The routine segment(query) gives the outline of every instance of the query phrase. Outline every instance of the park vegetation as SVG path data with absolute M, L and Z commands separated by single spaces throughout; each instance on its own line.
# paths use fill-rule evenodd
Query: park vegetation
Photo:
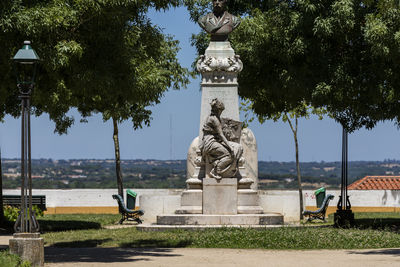
M 398 0 L 379 0 L 375 1 L 353 0 L 277 1 L 237 0 L 228 2 L 229 12 L 244 17 L 241 26 L 231 34 L 230 39 L 235 50 L 241 57 L 245 67 L 240 74 L 239 94 L 260 122 L 281 119 L 288 122 L 294 135 L 297 182 L 301 204 L 302 183 L 298 139 L 298 118 L 309 116 L 310 112 L 324 113 L 333 118 L 349 132 L 365 127 L 371 130 L 379 121 L 392 120 L 400 126 L 400 112 L 398 103 L 400 96 L 400 9 Z M 83 121 L 93 114 L 100 113 L 105 121 L 111 120 L 113 124 L 113 139 L 115 151 L 115 173 L 119 195 L 123 193 L 123 181 L 119 149 L 118 124 L 129 119 L 134 130 L 150 123 L 151 115 L 150 106 L 157 104 L 165 91 L 169 88 L 179 89 L 189 82 L 189 71 L 181 66 L 177 60 L 178 42 L 154 25 L 147 16 L 148 9 L 164 10 L 184 4 L 188 7 L 191 18 L 195 21 L 210 10 L 210 0 L 154 0 L 150 1 L 134 0 L 15 1 L 6 0 L 0 2 L 0 41 L 3 51 L 0 55 L 0 71 L 3 77 L 0 81 L 0 120 L 7 114 L 16 117 L 20 116 L 20 104 L 11 66 L 10 59 L 25 39 L 30 39 L 43 60 L 37 85 L 32 98 L 33 112 L 36 116 L 46 112 L 55 123 L 55 132 L 66 133 L 76 120 L 68 114 L 71 108 L 77 108 Z M 194 35 L 192 42 L 200 55 L 204 54 L 209 38 L 204 31 Z
M 4 251 L 0 251 L 0 266 L 5 267 L 30 267 L 31 265 L 32 264 L 28 261 L 25 261 L 21 259 L 18 255 L 12 254 L 10 254 L 8 250 L 2 250 Z
M 0 42 L 2 46 L 0 57 L 0 69 L 2 76 L 0 83 L 0 121 L 8 114 L 16 117 L 20 116 L 20 103 L 10 60 L 25 39 L 29 39 L 42 59 L 40 73 L 32 98 L 33 113 L 38 116 L 46 112 L 55 123 L 55 131 L 61 134 L 66 133 L 76 120 L 68 113 L 72 107 L 78 110 L 84 123 L 89 116 L 97 113 L 101 114 L 105 122 L 111 120 L 113 124 L 113 139 L 115 151 L 115 170 L 119 194 L 123 196 L 123 182 L 119 149 L 118 124 L 127 120 L 131 120 L 133 130 L 150 124 L 151 114 L 149 107 L 158 103 L 166 90 L 170 88 L 178 89 L 188 84 L 189 72 L 179 64 L 177 59 L 178 41 L 163 33 L 159 27 L 153 24 L 147 15 L 149 9 L 163 10 L 180 5 L 179 0 L 125 0 L 121 1 L 107 0 L 85 0 L 63 1 L 56 0 L 36 1 L 16 1 L 6 0 L 0 2 Z
M 400 246 L 399 225 L 399 214 L 391 213 L 356 213 L 356 227 L 349 229 L 333 228 L 333 215 L 329 216 L 327 224 L 323 227 L 315 227 L 318 223 L 311 226 L 291 226 L 276 228 L 255 229 L 241 228 L 208 229 L 207 231 L 188 231 L 182 230 L 155 232 L 154 231 L 146 232 L 139 231 L 134 228 L 124 228 L 116 229 L 109 226 L 113 219 L 115 224 L 119 219 L 117 215 L 56 215 L 38 220 L 44 227 L 60 225 L 55 231 L 49 229 L 45 230 L 43 236 L 47 246 L 64 247 L 184 247 L 211 248 L 272 249 L 360 249 L 383 248 L 394 248 Z M 69 227 L 74 227 L 72 231 L 68 231 Z
M 159 232 L 143 232 L 131 227 L 125 228 L 116 228 L 115 225 L 121 216 L 117 214 L 66 214 L 46 215 L 39 220 L 43 237 L 45 241 L 45 246 L 58 247 L 124 247 L 139 248 L 182 247 L 205 248 L 272 249 L 361 249 L 384 248 L 395 248 L 400 246 L 400 234 L 399 213 L 356 213 L 356 226 L 350 229 L 342 229 L 332 227 L 333 220 L 332 215 L 328 217 L 328 223 L 314 223 L 310 225 L 252 229 L 248 228 L 232 228 L 210 229 L 203 231 L 172 230 Z M 0 254 L 0 266 L 30 266 L 29 262 L 22 262 L 20 258 L 3 250 Z

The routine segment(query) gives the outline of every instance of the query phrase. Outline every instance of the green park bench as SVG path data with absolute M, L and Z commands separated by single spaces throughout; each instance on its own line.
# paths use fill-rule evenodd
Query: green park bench
M 326 211 L 329 205 L 330 199 L 331 201 L 334 197 L 333 195 L 329 194 L 324 199 L 320 208 L 317 210 L 316 211 L 304 210 L 303 213 L 304 216 L 308 216 L 308 220 L 306 221 L 311 221 L 315 219 L 319 219 L 325 221 L 325 219 Z
M 16 207 L 20 208 L 21 204 L 21 195 L 3 195 L 3 205 L 8 206 Z M 46 205 L 46 196 L 44 195 L 32 195 L 32 205 L 36 205 L 40 209 L 43 211 L 47 210 Z
M 130 220 L 135 221 L 139 224 L 143 223 L 142 222 L 142 219 L 141 221 L 140 216 L 144 215 L 144 212 L 141 210 L 134 210 L 128 209 L 125 205 L 121 196 L 117 194 L 115 194 L 111 196 L 116 200 L 117 200 L 119 207 L 119 211 L 122 216 L 121 221 L 120 219 L 119 224 L 121 224 L 126 220 Z

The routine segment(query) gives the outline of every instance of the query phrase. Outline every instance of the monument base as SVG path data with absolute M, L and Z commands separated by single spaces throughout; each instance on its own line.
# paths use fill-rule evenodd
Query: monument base
M 44 266 L 44 240 L 40 237 L 40 233 L 15 233 L 12 239 L 9 240 L 9 249 L 11 254 L 15 254 L 20 256 L 24 260 L 26 260 L 32 263 L 32 266 Z
M 182 193 L 181 200 L 181 208 L 175 211 L 176 214 L 202 214 L 202 192 L 204 192 L 200 189 L 190 189 L 192 190 L 187 190 Z
M 263 213 L 263 209 L 259 204 L 259 198 L 258 193 L 256 190 L 248 189 L 239 189 L 238 192 L 238 206 L 237 208 L 238 214 L 261 214 Z
M 237 178 L 223 178 L 219 180 L 212 178 L 203 178 L 203 205 L 203 214 L 233 215 L 237 213 L 237 186 Z
M 265 214 L 248 214 L 226 215 L 216 215 L 194 214 L 184 214 L 162 215 L 157 216 L 157 225 L 283 225 L 284 219 L 282 214 L 274 213 L 267 213 Z

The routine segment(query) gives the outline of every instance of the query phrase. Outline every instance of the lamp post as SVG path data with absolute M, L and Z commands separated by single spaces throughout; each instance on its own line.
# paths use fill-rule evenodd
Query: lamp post
M 32 188 L 31 165 L 31 145 L 30 122 L 30 102 L 31 94 L 35 84 L 36 72 L 37 66 L 40 59 L 33 48 L 32 50 L 30 41 L 25 41 L 23 46 L 16 54 L 13 59 L 17 80 L 17 86 L 20 92 L 21 106 L 21 210 L 14 226 L 15 232 L 24 233 L 34 233 L 39 231 L 39 226 L 32 208 Z
M 9 240 L 9 245 L 10 253 L 19 255 L 22 259 L 30 261 L 33 266 L 44 266 L 44 240 L 40 237 L 39 226 L 32 208 L 32 188 L 31 165 L 31 146 L 30 123 L 30 102 L 31 94 L 35 84 L 36 73 L 37 65 L 40 59 L 34 50 L 32 49 L 30 41 L 25 41 L 23 46 L 16 54 L 13 59 L 15 69 L 17 78 L 17 86 L 20 92 L 21 106 L 21 197 L 21 210 L 14 226 L 15 232 L 12 239 Z
M 343 126 L 342 141 L 342 160 L 341 183 L 341 195 L 339 196 L 339 200 L 337 206 L 337 210 L 334 216 L 334 225 L 337 227 L 349 227 L 354 225 L 354 214 L 352 211 L 347 189 L 348 181 L 348 135 L 347 130 Z

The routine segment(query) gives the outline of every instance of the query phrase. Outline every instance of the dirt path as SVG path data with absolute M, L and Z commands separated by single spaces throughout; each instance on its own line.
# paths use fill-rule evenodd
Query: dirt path
M 45 247 L 45 266 L 50 267 L 59 267 L 116 266 L 126 267 L 129 266 L 190 266 L 205 266 L 209 267 L 218 266 L 239 266 L 243 267 L 252 266 L 258 266 L 287 267 L 285 266 L 306 267 L 314 266 L 335 267 L 353 267 L 400 266 L 400 248 L 388 249 L 360 250 L 306 250 L 302 251 L 294 250 L 256 250 L 234 249 L 205 249 L 183 248 L 144 248 L 140 249 L 130 248 L 65 248 Z M 0 248 L 6 248 L 8 245 L 8 240 L 12 236 L 0 236 Z
M 216 266 L 293 266 L 297 267 L 306 266 L 332 266 L 339 267 L 350 266 L 370 267 L 383 266 L 400 266 L 400 249 L 356 250 L 309 250 L 305 251 L 259 250 L 227 249 L 203 249 L 181 248 L 173 249 L 163 248 L 147 249 L 113 248 L 45 248 L 45 256 L 46 266 L 50 267 L 60 266 L 64 267 L 71 266 L 125 266 L 205 266 L 209 267 Z

